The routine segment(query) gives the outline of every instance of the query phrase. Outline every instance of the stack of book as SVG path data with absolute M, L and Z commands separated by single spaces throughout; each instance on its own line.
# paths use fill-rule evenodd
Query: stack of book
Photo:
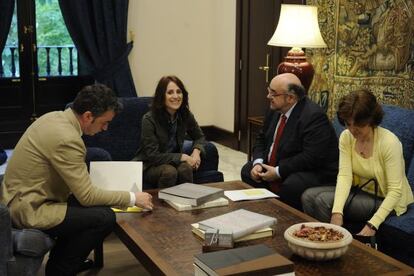
M 234 242 L 236 242 L 266 237 L 273 236 L 273 230 L 272 226 L 277 222 L 276 218 L 249 211 L 244 209 L 239 209 L 234 211 L 192 224 L 192 232 L 204 240 L 206 231 L 209 229 L 231 231 Z
M 265 245 L 260 244 L 258 245 L 250 246 L 212 252 L 198 254 L 194 256 L 194 263 L 193 263 L 196 276 L 214 275 L 295 275 L 294 270 L 294 264 L 288 259 L 277 253 Z
M 189 183 L 184 183 L 179 185 L 163 189 L 159 191 L 158 195 L 159 199 L 163 199 L 165 201 L 171 206 L 178 211 L 182 211 L 205 208 L 220 206 L 224 206 L 229 204 L 228 200 L 224 196 L 224 190 L 219 188 L 212 187 L 201 185 Z

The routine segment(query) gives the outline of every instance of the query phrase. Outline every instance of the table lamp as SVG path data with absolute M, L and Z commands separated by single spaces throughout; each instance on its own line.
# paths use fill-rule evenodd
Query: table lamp
M 284 47 L 292 47 L 289 51 L 283 62 L 278 65 L 277 74 L 286 73 L 292 73 L 298 76 L 307 92 L 313 79 L 314 71 L 312 64 L 307 61 L 304 51 L 300 48 L 323 48 L 327 46 L 322 37 L 320 31 L 317 18 L 317 7 L 315 6 L 304 5 L 282 4 L 280 15 L 277 27 L 273 35 L 269 41 L 268 45 Z

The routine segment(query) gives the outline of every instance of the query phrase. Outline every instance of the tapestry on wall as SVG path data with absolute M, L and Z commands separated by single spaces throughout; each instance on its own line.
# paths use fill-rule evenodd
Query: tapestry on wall
M 330 0 L 326 1 L 310 0 L 308 4 L 318 6 L 318 15 L 321 32 L 329 48 L 321 49 L 307 49 L 308 54 L 315 69 L 315 74 L 309 94 L 311 98 L 318 102 L 327 110 L 329 115 L 333 115 L 339 99 L 344 95 L 354 90 L 365 88 L 371 90 L 382 103 L 397 105 L 409 108 L 414 108 L 414 0 Z

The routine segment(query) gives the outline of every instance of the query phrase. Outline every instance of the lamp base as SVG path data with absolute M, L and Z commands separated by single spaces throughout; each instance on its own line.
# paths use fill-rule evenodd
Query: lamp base
M 288 73 L 293 73 L 299 78 L 307 93 L 309 89 L 313 79 L 314 74 L 314 70 L 312 64 L 307 61 L 304 51 L 300 48 L 293 47 L 288 53 L 283 62 L 278 65 L 277 74 Z

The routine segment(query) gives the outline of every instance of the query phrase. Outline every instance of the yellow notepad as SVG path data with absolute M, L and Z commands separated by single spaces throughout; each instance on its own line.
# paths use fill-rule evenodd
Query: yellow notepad
M 125 213 L 129 213 L 142 212 L 143 210 L 144 209 L 136 206 L 132 206 L 134 207 L 129 207 L 126 209 L 120 209 L 112 207 L 112 210 L 115 212 Z

